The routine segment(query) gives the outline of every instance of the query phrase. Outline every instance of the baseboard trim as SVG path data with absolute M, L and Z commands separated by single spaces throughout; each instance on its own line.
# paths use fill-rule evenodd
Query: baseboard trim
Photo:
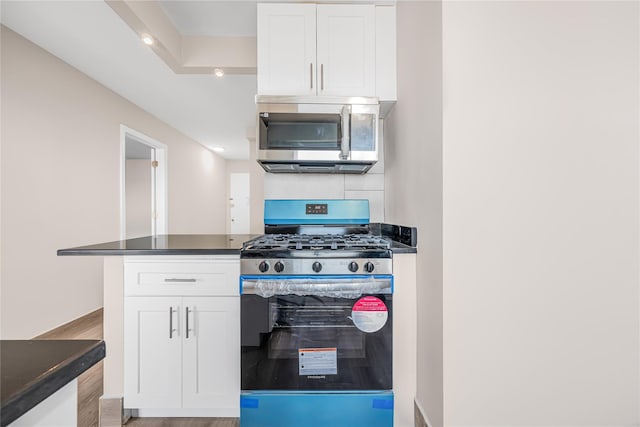
M 420 404 L 414 398 L 414 407 L 415 423 L 415 427 L 433 427 L 433 424 L 429 420 L 424 410 Z

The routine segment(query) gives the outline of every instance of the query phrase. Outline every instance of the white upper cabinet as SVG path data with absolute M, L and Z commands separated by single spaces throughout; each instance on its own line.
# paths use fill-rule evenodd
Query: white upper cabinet
M 321 95 L 376 96 L 376 7 L 371 5 L 327 4 L 318 5 L 289 3 L 285 4 L 267 3 L 258 5 L 257 45 L 258 49 L 258 95 Z
M 319 77 L 318 94 L 325 95 L 375 96 L 375 5 L 344 5 L 328 4 L 326 5 L 317 5 L 317 58 Z
M 257 86 L 259 94 L 282 95 L 308 95 L 316 93 L 316 4 L 271 4 L 258 4 L 257 15 L 257 57 L 258 77 Z

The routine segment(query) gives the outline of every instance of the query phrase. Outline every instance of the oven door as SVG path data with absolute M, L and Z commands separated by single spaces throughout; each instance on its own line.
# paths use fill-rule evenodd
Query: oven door
M 392 390 L 392 276 L 315 276 L 309 277 L 241 276 L 241 315 L 241 390 Z

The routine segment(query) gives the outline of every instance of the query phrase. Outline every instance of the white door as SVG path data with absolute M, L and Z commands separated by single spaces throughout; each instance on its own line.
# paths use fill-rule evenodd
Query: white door
M 285 4 L 257 4 L 257 94 L 286 95 L 303 95 L 316 94 L 316 20 L 316 4 L 296 4 L 289 3 Z
M 317 36 L 318 94 L 324 95 L 375 96 L 375 5 L 367 5 L 321 4 L 317 6 Z
M 240 373 L 240 304 L 239 297 L 184 297 L 183 302 L 185 321 L 183 343 L 183 408 L 212 408 L 226 410 L 220 415 L 230 417 L 239 417 Z M 186 325 L 188 317 L 188 330 Z
M 230 210 L 230 225 L 229 229 L 231 234 L 249 234 L 250 224 L 250 177 L 248 173 L 230 173 Z
M 124 404 L 125 408 L 177 408 L 181 407 L 182 381 L 181 363 L 182 349 L 181 341 L 182 337 L 181 329 L 180 297 L 126 297 L 124 304 Z

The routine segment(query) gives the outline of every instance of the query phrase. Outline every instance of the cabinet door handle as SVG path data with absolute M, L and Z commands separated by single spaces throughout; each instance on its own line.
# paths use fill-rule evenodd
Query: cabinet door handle
M 186 339 L 189 339 L 189 333 L 191 329 L 190 330 L 189 323 L 189 313 L 190 311 L 188 305 L 185 309 L 185 314 L 186 334 Z
M 310 89 L 313 89 L 313 63 L 310 63 Z
M 165 277 L 164 282 L 169 283 L 194 283 L 198 280 L 194 278 L 166 278 Z
M 173 337 L 173 332 L 177 331 L 175 330 L 173 326 L 173 308 L 171 305 L 169 308 L 169 338 L 172 339 Z
M 323 64 L 321 64 L 321 85 L 320 90 L 323 91 L 324 89 L 324 79 Z

